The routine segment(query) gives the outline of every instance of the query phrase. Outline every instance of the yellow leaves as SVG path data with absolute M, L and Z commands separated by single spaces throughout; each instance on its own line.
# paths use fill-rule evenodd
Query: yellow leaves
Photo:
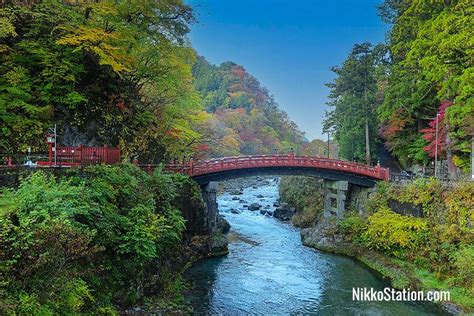
M 412 249 L 416 248 L 427 230 L 427 224 L 426 220 L 408 216 L 404 216 L 394 213 L 387 207 L 381 207 L 378 211 L 369 217 L 367 223 L 367 229 L 364 233 L 364 237 L 368 245 L 372 248 L 379 250 L 385 251 L 396 256 L 400 256 L 403 249 Z
M 238 150 L 240 146 L 240 142 L 236 139 L 235 135 L 225 135 L 222 140 L 222 144 L 227 147 L 232 148 Z
M 16 37 L 17 35 L 14 26 L 11 21 L 11 20 L 5 17 L 0 17 L 0 38 L 5 38 L 10 36 L 12 37 Z
M 99 65 L 110 65 L 114 71 L 114 72 L 119 73 L 125 72 L 129 70 L 129 66 L 133 59 L 128 54 L 124 53 L 125 49 L 120 46 L 121 37 L 119 33 L 113 32 L 107 32 L 100 28 L 81 26 L 69 34 L 56 41 L 58 45 L 63 45 L 77 47 L 78 50 L 84 50 L 94 54 L 99 57 Z
M 90 3 L 89 6 L 92 10 L 95 15 L 98 16 L 117 16 L 119 13 L 115 4 L 111 2 L 105 1 L 99 1 L 101 2 L 94 3 Z
M 446 196 L 445 202 L 449 209 L 448 216 L 448 220 L 450 223 L 457 224 L 464 230 L 474 230 L 474 183 L 470 182 L 466 182 L 457 184 L 453 190 L 449 192 Z
M 70 35 L 65 36 L 57 41 L 58 45 L 63 45 L 78 46 L 86 44 L 84 43 L 95 44 L 100 43 L 100 42 L 111 38 L 111 34 L 99 28 L 89 28 L 84 26 L 80 26 L 77 30 L 73 31 Z

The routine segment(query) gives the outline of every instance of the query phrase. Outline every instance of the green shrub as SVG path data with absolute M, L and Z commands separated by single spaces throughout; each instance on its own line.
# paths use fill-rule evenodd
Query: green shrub
M 363 234 L 364 243 L 370 248 L 381 251 L 387 254 L 402 258 L 406 256 L 406 250 L 413 250 L 420 246 L 426 237 L 427 229 L 427 222 L 422 219 L 406 216 L 399 215 L 391 211 L 387 208 L 383 208 L 369 217 L 367 221 L 367 229 Z
M 293 225 L 304 228 L 312 226 L 317 219 L 323 214 L 323 196 L 320 182 L 316 179 L 311 177 L 290 176 L 288 177 L 282 177 L 279 186 L 279 192 L 281 200 L 296 208 L 297 212 L 292 219 Z
M 447 192 L 445 200 L 446 204 L 448 208 L 448 222 L 452 224 L 457 224 L 464 231 L 472 231 L 474 228 L 474 182 L 463 182 L 458 184 L 451 190 Z
M 161 269 L 160 262 L 166 262 L 181 243 L 181 236 L 186 227 L 176 199 L 188 177 L 167 174 L 157 170 L 151 177 L 134 165 L 125 164 L 112 166 L 92 166 L 68 179 L 58 179 L 41 171 L 36 172 L 22 182 L 18 190 L 12 196 L 14 208 L 0 216 L 0 273 L 3 279 L 0 283 L 0 314 L 18 313 L 29 314 L 31 310 L 39 311 L 43 314 L 75 314 L 83 312 L 109 314 L 114 313 L 113 303 L 117 301 L 135 303 L 142 299 L 150 275 Z
M 396 200 L 403 203 L 410 203 L 416 205 L 421 205 L 425 216 L 430 218 L 437 222 L 442 221 L 446 215 L 446 207 L 444 203 L 443 191 L 446 190 L 442 182 L 434 178 L 422 178 L 414 180 L 407 185 L 402 187 L 400 187 L 393 191 L 391 195 Z
M 350 215 L 341 220 L 338 224 L 338 232 L 345 236 L 346 240 L 352 241 L 358 243 L 362 242 L 362 233 L 366 230 L 367 226 L 365 219 L 358 215 Z
M 468 245 L 461 248 L 453 255 L 455 272 L 456 271 L 454 279 L 456 283 L 469 289 L 474 294 L 474 245 Z

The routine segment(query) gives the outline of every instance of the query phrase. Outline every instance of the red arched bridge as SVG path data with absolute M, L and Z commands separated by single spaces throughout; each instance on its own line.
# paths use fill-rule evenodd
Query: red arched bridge
M 390 180 L 390 174 L 389 169 L 382 168 L 378 165 L 373 167 L 362 164 L 341 160 L 304 156 L 297 156 L 291 153 L 286 155 L 261 155 L 219 158 L 203 161 L 190 161 L 180 164 L 170 164 L 165 167 L 167 171 L 183 173 L 190 176 L 201 185 L 211 182 L 256 175 L 297 175 L 312 176 L 329 180 L 340 181 L 346 181 L 353 184 L 372 188 L 377 180 Z M 120 148 L 78 146 L 80 147 L 59 147 L 54 158 L 50 149 L 48 161 L 37 161 L 37 167 L 68 167 L 101 163 L 112 164 L 120 162 Z M 153 168 L 153 165 L 141 165 L 143 169 Z M 11 166 L 10 160 L 7 166 Z
M 390 174 L 389 169 L 382 168 L 378 165 L 374 167 L 352 162 L 334 159 L 323 158 L 304 156 L 295 156 L 293 153 L 288 155 L 263 155 L 220 158 L 195 162 L 192 160 L 186 163 L 180 164 L 169 164 L 164 168 L 168 171 L 177 172 L 188 175 L 202 185 L 214 181 L 219 181 L 248 176 L 259 175 L 295 175 L 312 176 L 330 180 L 341 181 L 347 181 L 350 183 L 366 187 L 373 187 L 376 181 L 390 179 Z

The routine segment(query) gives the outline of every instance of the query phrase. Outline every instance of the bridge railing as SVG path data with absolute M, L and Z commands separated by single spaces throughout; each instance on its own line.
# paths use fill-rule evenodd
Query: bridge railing
M 259 167 L 309 167 L 334 170 L 344 172 L 348 172 L 383 180 L 389 180 L 389 170 L 381 168 L 380 166 L 372 167 L 362 164 L 342 160 L 304 156 L 297 156 L 290 154 L 288 155 L 263 155 L 217 158 L 201 162 L 193 162 L 192 160 L 187 164 L 171 164 L 166 167 L 167 170 L 176 172 L 185 173 L 191 176 L 195 176 L 222 171 L 248 168 Z
M 56 154 L 56 166 L 75 166 L 95 164 L 103 163 L 108 164 L 120 163 L 120 149 L 111 147 L 97 147 L 75 146 L 58 146 Z M 37 161 L 38 166 L 51 166 L 55 161 Z

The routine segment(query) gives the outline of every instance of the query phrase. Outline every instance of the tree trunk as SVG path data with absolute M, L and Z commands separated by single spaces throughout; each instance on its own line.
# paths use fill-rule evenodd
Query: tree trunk
M 366 159 L 367 165 L 370 165 L 371 163 L 370 146 L 369 135 L 369 131 L 368 120 L 367 118 L 365 125 L 365 132 L 366 150 Z

